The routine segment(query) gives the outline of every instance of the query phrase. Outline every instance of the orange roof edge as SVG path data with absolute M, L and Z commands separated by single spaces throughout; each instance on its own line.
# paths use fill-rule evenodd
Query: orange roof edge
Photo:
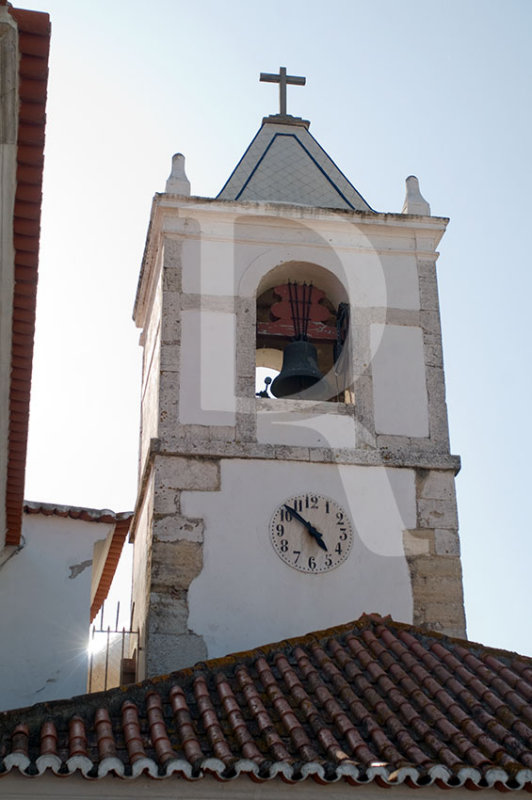
M 90 611 L 90 622 L 92 623 L 108 595 L 129 530 L 131 522 L 134 514 L 130 514 L 128 518 L 119 520 L 116 523 L 106 560 L 93 600 Z
M 45 110 L 48 75 L 48 60 L 51 29 L 49 14 L 15 8 L 3 1 L 18 27 L 19 63 L 19 110 L 17 148 L 17 182 L 15 197 L 13 222 L 14 260 L 14 283 L 9 412 L 9 432 L 5 505 L 6 511 L 6 545 L 19 546 L 21 535 L 31 382 L 40 232 L 41 203 L 44 154 Z M 25 309 L 25 324 L 21 323 L 17 309 Z M 25 236 L 19 235 L 22 227 Z

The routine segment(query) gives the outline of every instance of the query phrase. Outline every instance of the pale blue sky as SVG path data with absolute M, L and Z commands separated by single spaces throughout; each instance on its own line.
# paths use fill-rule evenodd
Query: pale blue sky
M 401 211 L 406 175 L 416 174 L 434 214 L 451 217 L 438 264 L 452 450 L 463 458 L 463 470 L 457 478 L 469 638 L 531 654 L 530 587 L 532 536 L 528 458 L 532 447 L 530 416 L 530 225 L 529 221 L 532 48 L 532 3 L 528 0 L 446 0 L 373 0 L 235 2 L 138 0 L 35 0 L 29 7 L 50 12 L 53 28 L 50 72 L 40 280 L 27 489 L 28 499 L 126 510 L 133 506 L 136 482 L 139 352 L 131 314 L 152 195 L 163 190 L 173 152 L 184 152 L 193 194 L 212 196 L 218 192 L 260 125 L 262 117 L 277 110 L 277 88 L 257 81 L 260 72 L 287 66 L 289 73 L 307 76 L 307 87 L 289 88 L 288 111 L 311 120 L 311 132 L 376 211 Z

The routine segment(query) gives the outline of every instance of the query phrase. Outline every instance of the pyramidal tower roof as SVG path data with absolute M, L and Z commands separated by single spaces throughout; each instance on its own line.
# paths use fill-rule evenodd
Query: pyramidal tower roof
M 328 155 L 309 132 L 310 122 L 287 114 L 287 85 L 306 85 L 305 77 L 288 75 L 285 67 L 280 67 L 278 74 L 261 73 L 259 81 L 279 84 L 280 114 L 263 118 L 263 124 L 218 196 L 221 199 L 243 201 L 268 202 L 278 202 L 318 207 L 372 211 L 370 207 Z
M 372 209 L 310 133 L 308 121 L 288 115 L 273 115 L 263 119 L 263 124 L 219 194 L 220 199 L 263 202 L 279 202 L 309 206 L 368 211 Z

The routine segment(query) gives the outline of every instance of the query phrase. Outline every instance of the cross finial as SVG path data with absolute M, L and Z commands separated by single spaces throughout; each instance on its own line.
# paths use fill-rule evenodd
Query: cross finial
M 287 115 L 286 104 L 286 88 L 288 84 L 295 85 L 305 85 L 306 81 L 305 77 L 287 75 L 286 67 L 280 67 L 279 74 L 260 73 L 260 82 L 270 82 L 279 83 L 280 111 L 280 115 L 285 116 Z

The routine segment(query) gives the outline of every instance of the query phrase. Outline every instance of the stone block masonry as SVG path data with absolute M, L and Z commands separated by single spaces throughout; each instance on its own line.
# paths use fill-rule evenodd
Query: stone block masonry
M 466 630 L 456 503 L 453 471 L 416 469 L 416 490 L 418 531 L 409 531 L 405 537 L 405 551 L 410 571 L 413 597 L 413 623 L 427 630 L 436 630 L 453 636 L 465 638 Z

